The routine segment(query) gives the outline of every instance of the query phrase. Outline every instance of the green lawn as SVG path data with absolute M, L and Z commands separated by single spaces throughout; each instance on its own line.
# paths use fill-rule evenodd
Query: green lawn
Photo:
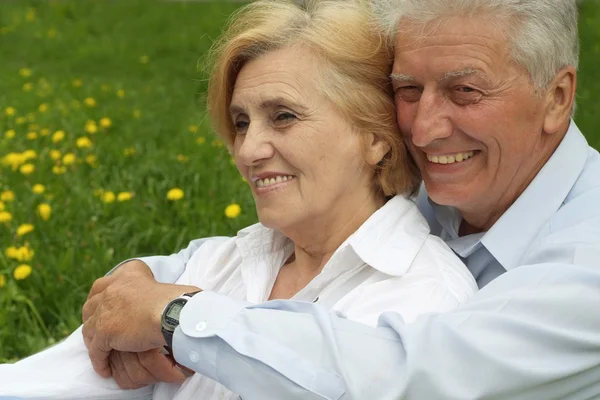
M 59 340 L 80 324 L 80 309 L 92 281 L 121 260 L 136 255 L 170 253 L 186 245 L 190 239 L 210 235 L 230 235 L 256 220 L 252 199 L 221 142 L 211 134 L 203 110 L 203 95 L 206 85 L 196 65 L 235 5 L 221 2 L 203 3 L 155 2 L 151 0 L 85 1 L 6 1 L 0 1 L 0 157 L 7 162 L 0 166 L 0 219 L 13 217 L 0 225 L 0 362 L 17 359 Z M 600 81 L 595 63 L 600 53 L 600 4 L 590 3 L 583 6 L 582 25 L 582 61 L 577 120 L 592 144 L 600 148 L 600 135 L 595 133 L 600 117 L 596 110 Z M 223 211 L 229 204 L 240 204 L 242 212 L 237 218 L 228 218 Z M 16 281 L 14 271 L 20 265 L 32 266 L 31 275 Z M 182 189 L 185 197 L 177 201 L 167 200 L 167 193 L 174 188 Z M 44 220 L 37 207 L 46 203 L 51 209 L 51 216 Z M 25 234 L 18 226 L 31 223 L 33 231 Z M 27 276 L 28 267 L 20 267 L 16 275 Z M 44 185 L 44 193 L 34 193 L 35 184 Z M 28 149 L 28 160 L 21 158 Z

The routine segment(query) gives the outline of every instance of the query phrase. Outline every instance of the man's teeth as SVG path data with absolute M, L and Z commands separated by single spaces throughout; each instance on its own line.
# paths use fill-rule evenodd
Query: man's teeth
M 266 187 L 285 182 L 294 178 L 293 176 L 278 176 L 275 178 L 271 178 L 259 179 L 256 181 L 256 185 L 259 189 L 260 188 Z
M 430 162 L 438 164 L 452 164 L 456 162 L 460 162 L 465 161 L 472 157 L 474 155 L 474 151 L 468 151 L 470 152 L 452 154 L 439 156 L 435 155 L 431 155 L 427 154 L 427 157 Z

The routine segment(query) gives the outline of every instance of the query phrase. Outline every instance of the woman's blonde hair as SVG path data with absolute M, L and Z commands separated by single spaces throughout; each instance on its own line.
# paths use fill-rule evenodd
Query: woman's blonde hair
M 389 143 L 391 149 L 375 168 L 375 187 L 386 196 L 414 193 L 418 187 L 420 178 L 417 168 L 407 151 L 397 126 L 390 76 L 393 59 L 393 45 L 375 26 L 366 0 L 308 0 L 301 6 L 290 0 L 259 0 L 242 7 L 232 17 L 224 33 L 217 41 L 209 54 L 210 61 L 208 93 L 208 112 L 216 133 L 231 147 L 235 130 L 230 116 L 229 109 L 237 75 L 245 64 L 268 52 L 292 46 L 300 46 L 316 54 L 323 62 L 321 76 L 316 78 L 323 93 L 354 126 L 361 133 L 369 132 L 379 139 Z

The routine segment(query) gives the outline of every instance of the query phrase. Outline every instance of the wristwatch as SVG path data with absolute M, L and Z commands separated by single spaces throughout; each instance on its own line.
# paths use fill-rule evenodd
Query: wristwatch
M 166 348 L 169 353 L 172 354 L 172 347 L 173 335 L 176 329 L 179 325 L 179 318 L 181 311 L 186 304 L 193 296 L 202 290 L 189 293 L 185 293 L 169 302 L 162 312 L 161 325 L 161 330 L 164 338 L 167 344 Z

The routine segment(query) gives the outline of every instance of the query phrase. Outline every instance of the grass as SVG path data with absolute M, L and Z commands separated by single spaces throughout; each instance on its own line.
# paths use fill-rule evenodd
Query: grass
M 156 2 L 149 0 L 89 1 L 4 1 L 0 5 L 0 159 L 11 161 L 0 165 L 0 207 L 13 218 L 0 226 L 0 362 L 18 359 L 58 341 L 80 324 L 80 310 L 92 282 L 122 260 L 132 256 L 170 253 L 183 247 L 193 238 L 214 235 L 230 235 L 256 220 L 252 199 L 223 145 L 211 134 L 204 116 L 202 94 L 207 86 L 195 67 L 235 5 L 223 2 L 205 3 Z M 582 4 L 582 57 L 577 121 L 593 145 L 600 147 L 598 103 L 600 77 L 595 64 L 600 52 L 600 5 L 594 2 Z M 241 215 L 229 219 L 223 211 L 229 204 L 240 204 Z M 14 273 L 19 264 L 31 266 L 31 274 L 18 281 Z M 182 189 L 184 197 L 178 201 L 167 200 L 167 193 L 174 188 Z M 51 215 L 45 220 L 38 210 L 40 203 L 51 207 Z M 19 235 L 19 225 L 31 224 L 34 231 Z M 43 194 L 32 191 L 35 184 L 45 185 Z M 65 131 L 64 139 L 57 141 L 56 131 Z M 23 277 L 30 271 L 22 266 L 17 272 Z M 23 164 L 31 164 L 35 170 L 29 173 Z M 111 198 L 121 192 L 121 202 Z M 28 161 L 21 157 L 28 150 Z

